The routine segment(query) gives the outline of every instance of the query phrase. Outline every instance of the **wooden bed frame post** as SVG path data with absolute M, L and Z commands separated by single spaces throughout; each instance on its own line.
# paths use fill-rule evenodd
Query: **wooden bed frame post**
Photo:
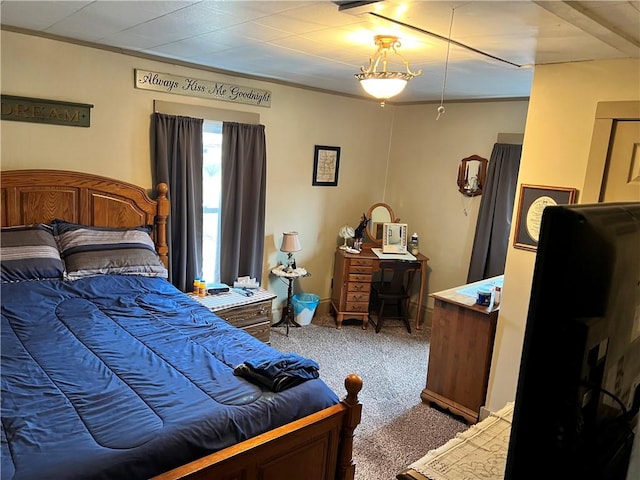
M 162 262 L 167 269 L 169 269 L 169 263 L 167 237 L 167 221 L 170 211 L 170 204 L 168 198 L 168 185 L 165 183 L 159 183 L 156 188 L 157 214 L 155 219 L 156 237 L 156 250 Z
M 361 420 L 361 414 L 362 406 L 359 402 L 358 398 L 358 394 L 362 388 L 362 381 L 361 377 L 355 374 L 350 374 L 345 380 L 345 386 L 347 390 L 347 395 L 342 401 L 348 408 L 341 431 L 338 464 L 338 470 L 335 477 L 340 480 L 354 480 L 355 472 L 355 464 L 353 461 L 353 438 L 355 429 Z

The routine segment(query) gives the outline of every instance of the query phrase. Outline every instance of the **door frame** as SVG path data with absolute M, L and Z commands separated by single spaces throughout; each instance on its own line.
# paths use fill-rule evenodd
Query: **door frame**
M 612 101 L 610 102 L 598 102 L 596 110 L 593 133 L 584 183 L 580 197 L 580 203 L 597 203 L 601 201 L 604 183 L 605 173 L 609 159 L 610 142 L 616 122 L 620 120 L 640 120 L 640 101 Z

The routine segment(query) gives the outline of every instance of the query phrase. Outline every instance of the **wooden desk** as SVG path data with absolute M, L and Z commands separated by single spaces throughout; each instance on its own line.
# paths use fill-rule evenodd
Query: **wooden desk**
M 496 284 L 501 285 L 502 275 L 478 282 L 431 294 L 435 301 L 433 313 L 426 385 L 420 396 L 425 403 L 433 403 L 463 417 L 470 424 L 478 422 L 480 407 L 484 405 L 488 384 L 490 367 L 499 307 L 494 305 L 482 306 L 475 304 L 476 295 L 470 294 L 479 287 L 486 287 Z
M 336 317 L 337 328 L 341 329 L 342 321 L 346 318 L 352 318 L 361 320 L 363 329 L 367 328 L 368 324 L 370 291 L 373 274 L 379 270 L 380 259 L 370 248 L 365 248 L 358 254 L 352 254 L 338 248 L 335 253 L 334 271 L 332 289 L 331 305 Z M 420 317 L 426 281 L 428 257 L 418 253 L 416 257 L 420 264 L 420 284 L 416 320 L 416 329 L 420 330 Z

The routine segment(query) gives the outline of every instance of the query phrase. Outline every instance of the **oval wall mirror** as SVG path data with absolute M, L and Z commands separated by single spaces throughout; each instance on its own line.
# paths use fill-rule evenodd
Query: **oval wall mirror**
M 459 166 L 458 173 L 457 183 L 459 190 L 463 195 L 471 197 L 481 195 L 485 184 L 486 178 L 488 160 L 477 155 L 472 155 L 462 160 Z
M 385 203 L 374 203 L 368 210 L 366 214 L 368 219 L 370 219 L 366 231 L 370 241 L 378 245 L 382 245 L 383 233 L 383 223 L 392 223 L 400 220 L 396 219 L 393 211 L 390 206 Z

